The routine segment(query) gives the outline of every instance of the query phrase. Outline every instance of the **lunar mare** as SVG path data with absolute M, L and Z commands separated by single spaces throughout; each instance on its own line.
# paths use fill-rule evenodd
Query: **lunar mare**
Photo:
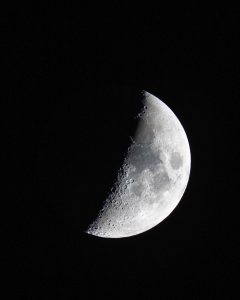
M 181 199 L 183 195 L 187 185 L 190 173 L 191 158 L 188 140 L 185 132 L 180 122 L 170 108 L 159 99 L 148 92 L 144 92 L 143 103 L 143 108 L 138 117 L 138 126 L 121 168 L 118 173 L 117 179 L 96 219 L 88 228 L 86 232 L 96 236 L 110 238 L 118 238 L 127 237 L 139 234 L 148 230 L 155 226 L 165 219 L 175 208 Z

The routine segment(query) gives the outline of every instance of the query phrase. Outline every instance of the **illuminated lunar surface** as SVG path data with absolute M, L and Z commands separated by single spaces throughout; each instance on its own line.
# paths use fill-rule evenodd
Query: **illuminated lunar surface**
M 127 237 L 139 234 L 148 230 L 155 226 L 165 219 L 175 208 L 181 199 L 186 188 L 189 179 L 191 160 L 189 144 L 186 134 L 180 122 L 170 108 L 159 99 L 147 92 L 144 92 L 142 111 L 138 114 L 138 126 L 134 137 L 126 155 L 122 166 L 118 173 L 118 177 L 97 217 L 94 221 L 88 228 L 86 232 L 96 236 L 108 238 L 118 238 Z

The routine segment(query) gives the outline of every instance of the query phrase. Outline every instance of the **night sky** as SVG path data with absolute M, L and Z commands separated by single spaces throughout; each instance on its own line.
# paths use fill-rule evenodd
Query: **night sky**
M 78 6 L 36 7 L 20 5 L 9 10 L 7 32 L 6 56 L 7 68 L 4 74 L 7 84 L 1 112 L 3 123 L 3 138 L 2 157 L 7 166 L 4 175 L 6 181 L 8 222 L 4 222 L 3 230 L 8 239 L 6 264 L 13 264 L 10 280 L 15 299 L 119 299 L 238 299 L 238 289 L 235 285 L 239 270 L 239 252 L 237 207 L 239 196 L 235 192 L 238 185 L 239 171 L 237 165 L 239 150 L 238 146 L 239 66 L 238 53 L 240 12 L 236 10 L 230 11 L 218 8 L 213 10 L 197 7 L 165 10 L 159 6 L 152 9 L 138 6 L 124 7 L 114 2 L 106 8 L 101 4 L 82 7 Z M 135 116 L 139 111 L 139 93 L 144 89 L 158 97 L 170 107 L 180 120 L 188 136 L 192 157 L 191 174 L 185 194 L 177 207 L 168 218 L 151 230 L 137 236 L 121 239 L 103 239 L 84 234 L 83 230 L 95 216 L 115 179 L 136 126 Z

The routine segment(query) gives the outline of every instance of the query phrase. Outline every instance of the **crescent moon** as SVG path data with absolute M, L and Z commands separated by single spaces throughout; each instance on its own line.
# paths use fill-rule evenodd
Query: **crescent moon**
M 118 173 L 117 179 L 96 219 L 89 226 L 86 233 L 100 237 L 111 238 L 120 238 L 134 236 L 150 229 L 157 225 L 162 221 L 175 209 L 182 197 L 187 186 L 190 174 L 191 158 L 190 149 L 187 137 L 183 127 L 178 119 L 171 109 L 159 99 L 148 92 L 143 91 L 142 109 L 138 115 L 138 126 L 126 155 L 122 166 Z

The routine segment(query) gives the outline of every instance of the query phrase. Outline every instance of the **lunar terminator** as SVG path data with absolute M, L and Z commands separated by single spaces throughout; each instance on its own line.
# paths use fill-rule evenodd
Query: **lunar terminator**
M 187 185 L 190 173 L 191 158 L 189 145 L 187 137 L 183 127 L 178 119 L 171 109 L 159 99 L 148 92 L 144 91 L 144 95 L 142 103 L 143 107 L 138 116 L 138 126 L 121 168 L 118 173 L 117 179 L 102 207 L 97 217 L 89 226 L 86 233 L 101 237 L 110 238 L 118 238 L 127 237 L 139 234 L 148 230 L 157 225 L 167 217 L 175 208 L 181 199 L 183 195 Z

